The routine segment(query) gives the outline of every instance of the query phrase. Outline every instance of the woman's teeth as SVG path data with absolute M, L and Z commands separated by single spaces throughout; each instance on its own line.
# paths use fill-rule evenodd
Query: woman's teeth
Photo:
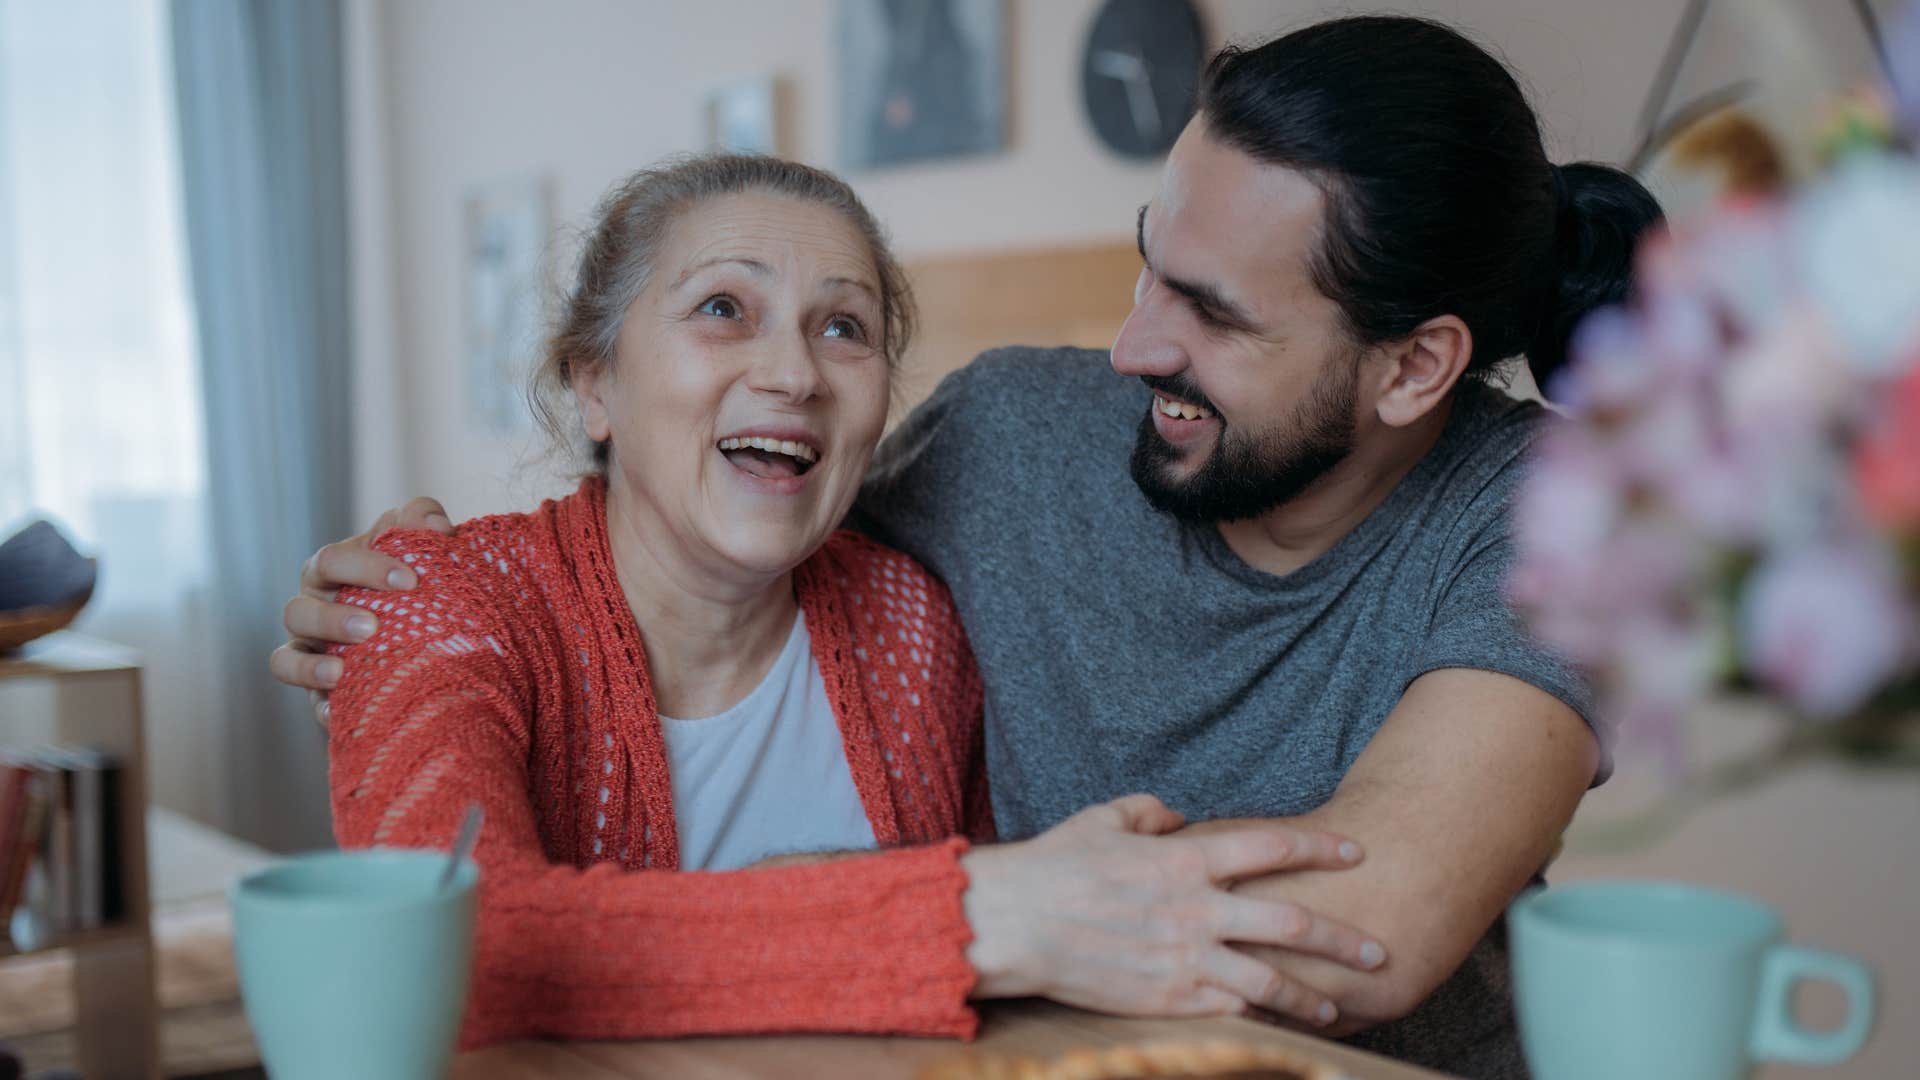
M 1209 410 L 1189 404 L 1169 400 L 1156 394 L 1154 398 L 1155 407 L 1162 413 L 1172 418 L 1191 420 L 1212 418 L 1214 414 Z
M 811 447 L 798 442 L 756 437 L 747 438 L 729 438 L 720 440 L 716 448 L 722 451 L 745 449 L 754 449 L 793 457 L 804 463 L 811 464 L 818 461 L 819 453 Z

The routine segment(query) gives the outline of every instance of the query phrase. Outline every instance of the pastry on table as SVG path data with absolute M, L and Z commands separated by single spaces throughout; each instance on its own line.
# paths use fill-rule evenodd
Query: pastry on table
M 1285 1048 L 1226 1041 L 1168 1042 L 1075 1050 L 1053 1060 L 976 1055 L 943 1061 L 922 1072 L 919 1080 L 1181 1080 L 1343 1080 L 1342 1074 L 1326 1064 Z

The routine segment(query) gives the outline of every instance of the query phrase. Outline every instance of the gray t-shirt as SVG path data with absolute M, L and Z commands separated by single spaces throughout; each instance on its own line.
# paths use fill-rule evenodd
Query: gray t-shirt
M 1139 380 L 1114 374 L 1104 351 L 1012 348 L 991 351 L 949 378 L 881 447 L 852 524 L 919 559 L 950 586 L 986 686 L 986 752 L 997 824 L 1003 840 L 1032 836 L 1092 803 L 1139 791 L 1152 792 L 1191 820 L 1296 815 L 1323 805 L 1414 678 L 1439 668 L 1473 668 L 1505 673 L 1540 687 L 1591 718 L 1588 693 L 1580 679 L 1529 638 L 1504 601 L 1503 581 L 1510 556 L 1509 503 L 1544 410 L 1484 386 L 1462 386 L 1444 436 L 1377 509 L 1330 551 L 1296 572 L 1276 577 L 1245 564 L 1211 526 L 1185 526 L 1151 508 L 1132 481 L 1127 463 L 1151 394 Z M 1470 1077 L 1524 1077 L 1511 1012 L 1503 926 L 1496 926 L 1456 975 L 1412 1015 L 1353 1040 L 1379 1052 Z

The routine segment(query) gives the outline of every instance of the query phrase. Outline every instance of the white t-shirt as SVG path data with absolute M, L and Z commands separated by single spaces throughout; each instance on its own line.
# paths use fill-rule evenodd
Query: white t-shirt
M 660 716 L 669 764 L 682 870 L 738 869 L 774 854 L 872 849 L 877 843 L 850 773 L 838 724 L 826 694 L 824 680 L 812 653 L 803 615 L 799 615 L 781 653 L 761 683 L 740 702 L 721 714 L 691 721 Z

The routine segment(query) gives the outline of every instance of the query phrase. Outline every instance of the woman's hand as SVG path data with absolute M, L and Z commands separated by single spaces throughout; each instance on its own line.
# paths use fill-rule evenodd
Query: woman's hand
M 372 549 L 371 543 L 390 528 L 422 528 L 449 534 L 454 528 L 443 507 L 432 498 L 420 497 L 382 515 L 367 532 L 320 548 L 301 568 L 299 593 L 287 602 L 282 619 L 290 638 L 270 656 L 270 670 L 277 681 L 312 690 L 317 720 L 327 723 L 326 693 L 337 683 L 343 670 L 340 658 L 324 655 L 328 644 L 351 644 L 368 639 L 377 629 L 376 615 L 359 607 L 333 602 L 339 588 L 355 586 L 378 590 L 414 588 L 417 578 L 403 562 Z
M 1291 870 L 1351 869 L 1363 856 L 1357 844 L 1331 834 L 1262 823 L 1206 835 L 1168 836 L 1184 819 L 1150 795 L 1133 795 L 1086 810 L 1030 841 L 974 849 L 962 859 L 971 879 L 964 906 L 975 936 L 967 955 L 979 975 L 975 997 L 1045 996 L 1072 1005 L 1123 1015 L 1177 1016 L 1239 1014 L 1255 1008 L 1318 1027 L 1335 1022 L 1338 1010 L 1323 994 L 1230 947 L 1235 942 L 1273 945 L 1329 959 L 1359 970 L 1375 970 L 1385 962 L 1384 948 L 1356 929 L 1292 904 L 1233 896 L 1227 888 L 1240 878 Z

